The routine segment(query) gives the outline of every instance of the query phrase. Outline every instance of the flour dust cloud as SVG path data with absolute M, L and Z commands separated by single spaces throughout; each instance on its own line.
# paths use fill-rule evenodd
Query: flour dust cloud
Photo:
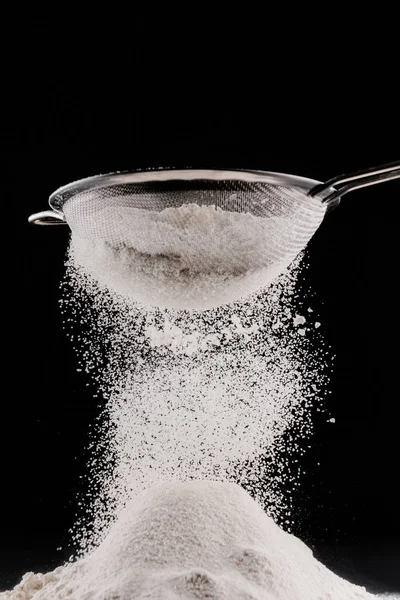
M 98 545 L 128 499 L 160 481 L 206 479 L 237 482 L 263 505 L 269 514 L 289 530 L 292 522 L 290 489 L 299 484 L 300 468 L 298 464 L 312 430 L 311 410 L 322 409 L 332 355 L 324 346 L 317 318 L 309 302 L 298 297 L 298 277 L 301 270 L 301 258 L 266 290 L 241 301 L 207 311 L 176 311 L 142 307 L 101 288 L 73 259 L 68 264 L 62 305 L 81 364 L 94 378 L 106 404 L 95 427 L 89 491 L 80 501 L 85 511 L 74 526 L 74 537 L 83 553 Z

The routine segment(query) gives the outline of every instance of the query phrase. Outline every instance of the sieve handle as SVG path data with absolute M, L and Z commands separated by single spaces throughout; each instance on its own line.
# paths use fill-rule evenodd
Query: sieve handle
M 67 225 L 64 215 L 56 212 L 52 210 L 47 210 L 41 212 L 30 215 L 28 219 L 29 223 L 37 225 Z
M 314 186 L 307 194 L 313 196 L 317 195 L 327 190 L 332 186 L 337 189 L 323 199 L 323 203 L 331 202 L 338 199 L 347 193 L 354 190 L 395 179 L 400 178 L 400 161 L 397 161 L 379 166 L 370 168 L 345 175 L 339 175 L 321 184 Z

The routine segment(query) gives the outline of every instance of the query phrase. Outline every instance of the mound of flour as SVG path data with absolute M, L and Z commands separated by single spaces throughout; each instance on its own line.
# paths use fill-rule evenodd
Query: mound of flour
M 160 484 L 148 490 L 127 505 L 102 544 L 87 557 L 45 575 L 27 574 L 24 579 L 13 591 L 0 594 L 0 600 L 170 600 L 367 600 L 374 597 L 363 588 L 349 583 L 334 574 L 315 559 L 310 549 L 296 537 L 283 531 L 263 511 L 242 488 L 235 484 L 206 481 Z
M 66 203 L 65 214 L 73 233 L 70 249 L 71 259 L 98 281 L 101 286 L 148 306 L 205 310 L 245 297 L 274 280 L 293 260 L 304 247 L 321 221 L 325 210 L 322 205 L 311 206 L 312 210 L 299 222 L 295 215 L 260 217 L 247 213 L 225 211 L 212 205 L 204 206 L 193 203 L 157 211 L 118 206 L 97 210 L 90 217 Z

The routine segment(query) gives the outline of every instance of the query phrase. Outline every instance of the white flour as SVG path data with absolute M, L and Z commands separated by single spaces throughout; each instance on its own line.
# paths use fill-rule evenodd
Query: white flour
M 93 231 L 79 231 L 79 218 L 72 237 L 62 304 L 70 336 L 78 353 L 81 369 L 91 374 L 105 403 L 92 431 L 88 484 L 76 503 L 82 508 L 71 531 L 78 559 L 45 575 L 28 573 L 14 591 L 0 593 L 0 600 L 196 600 L 367 600 L 373 596 L 336 576 L 315 560 L 308 547 L 288 533 L 293 525 L 291 495 L 302 475 L 300 460 L 312 431 L 312 412 L 322 410 L 332 355 L 325 348 L 317 313 L 303 289 L 299 298 L 298 279 L 301 257 L 292 262 L 298 250 L 277 256 L 270 262 L 276 228 L 287 247 L 294 235 L 289 223 L 191 205 L 155 213 L 133 209 L 96 213 Z M 161 306 L 196 307 L 203 311 L 161 310 Z M 101 217 L 108 239 L 97 237 Z M 276 279 L 277 274 L 291 262 L 291 267 Z M 230 304 L 207 310 L 224 302 Z M 121 230 L 127 237 L 121 243 Z
M 73 232 L 71 250 L 74 262 L 96 279 L 101 286 L 146 305 L 184 309 L 209 309 L 246 296 L 273 281 L 293 260 L 304 247 L 324 216 L 325 208 L 320 202 L 315 202 L 310 198 L 310 210 L 302 209 L 307 216 L 301 229 L 294 214 L 284 217 L 258 217 L 249 213 L 231 212 L 212 206 L 188 204 L 175 208 L 167 208 L 159 212 L 121 206 L 114 206 L 96 211 L 89 219 L 84 212 L 74 212 L 75 203 L 65 205 L 65 214 Z M 91 205 L 97 206 L 92 198 Z
M 129 497 L 161 481 L 208 479 L 238 482 L 259 501 L 273 518 L 288 530 L 292 527 L 291 491 L 297 488 L 302 471 L 299 460 L 305 452 L 312 429 L 312 411 L 320 410 L 326 392 L 331 356 L 324 346 L 321 331 L 314 328 L 316 316 L 306 310 L 310 300 L 296 298 L 298 261 L 264 293 L 251 296 L 248 300 L 204 312 L 147 310 L 101 289 L 70 262 L 62 306 L 72 326 L 71 335 L 83 368 L 90 372 L 107 402 L 93 431 L 88 484 L 79 499 L 82 510 L 73 529 L 75 542 L 83 553 L 97 546 L 104 538 L 117 513 Z M 303 327 L 292 326 L 296 315 Z
M 334 574 L 313 558 L 311 550 L 297 538 L 281 530 L 241 488 L 235 484 L 199 481 L 186 483 L 163 484 L 150 489 L 128 504 L 101 545 L 87 557 L 45 576 L 29 574 L 14 591 L 0 594 L 0 600 L 168 600 L 367 600 L 375 598 L 362 588 L 349 583 Z

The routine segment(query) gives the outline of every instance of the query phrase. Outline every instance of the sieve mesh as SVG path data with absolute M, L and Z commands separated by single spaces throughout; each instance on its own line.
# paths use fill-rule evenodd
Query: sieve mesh
M 209 298 L 216 295 L 216 304 L 238 296 L 233 279 L 246 277 L 250 292 L 266 285 L 282 272 L 305 247 L 323 219 L 326 209 L 320 198 L 307 196 L 307 191 L 299 187 L 277 185 L 256 181 L 226 180 L 214 181 L 197 179 L 189 181 L 157 181 L 116 184 L 80 192 L 66 200 L 62 208 L 75 240 L 77 261 L 86 264 L 89 271 L 101 279 L 96 263 L 96 246 L 103 248 L 101 252 L 104 270 L 104 247 L 114 255 L 107 257 L 108 270 L 123 268 L 119 275 L 110 273 L 110 280 L 114 278 L 112 286 L 124 293 L 121 279 L 140 274 L 144 277 L 135 283 L 138 295 L 144 278 L 149 294 L 156 298 L 156 304 L 171 306 L 170 300 L 163 299 L 158 285 L 162 279 L 164 288 L 175 286 L 175 292 L 166 295 L 185 298 L 180 305 L 172 302 L 174 306 L 195 306 L 194 297 L 200 295 Z M 205 287 L 204 276 L 214 276 Z

